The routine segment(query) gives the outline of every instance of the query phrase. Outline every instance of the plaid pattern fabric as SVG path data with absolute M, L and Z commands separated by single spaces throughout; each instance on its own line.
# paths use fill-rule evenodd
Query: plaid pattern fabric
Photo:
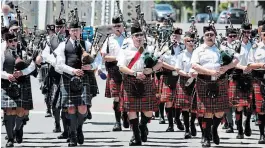
M 159 94 L 161 94 L 160 101 L 163 102 L 171 102 L 175 100 L 176 94 L 176 89 L 173 90 L 169 88 L 170 87 L 166 84 L 164 83 L 167 81 L 168 77 L 167 75 L 161 75 L 160 79 L 159 90 Z M 163 72 L 171 72 L 173 71 L 163 68 Z M 177 82 L 176 85 L 177 87 Z
M 160 91 L 159 85 L 160 87 L 160 76 L 159 79 L 155 73 L 154 75 L 154 80 L 156 88 L 156 94 L 160 94 L 159 89 Z
M 55 108 L 60 109 L 61 107 L 61 103 L 62 99 L 61 95 L 62 96 L 60 89 L 60 83 L 53 82 L 53 84 L 51 90 L 51 104 L 52 108 Z M 58 81 L 57 79 L 56 81 Z
M 121 84 L 115 82 L 114 79 L 115 75 L 114 73 L 119 70 L 118 66 L 115 66 L 108 69 L 108 74 L 106 82 L 105 95 L 105 97 L 110 98 L 119 97 L 120 93 L 120 86 Z
M 196 108 L 198 107 L 197 104 L 197 95 L 195 90 L 194 88 L 191 98 L 192 96 L 191 108 L 191 112 L 195 112 L 193 113 L 197 112 L 198 109 Z
M 155 83 L 153 79 L 150 78 L 152 77 L 148 77 L 142 81 L 131 76 L 126 75 L 125 74 L 124 79 L 121 85 L 120 105 L 120 107 L 121 111 L 132 112 L 154 111 L 155 111 L 159 110 L 158 109 L 159 100 L 156 98 L 155 93 L 156 93 L 155 88 Z M 133 87 L 132 84 L 139 82 L 143 82 L 144 86 L 144 92 L 141 98 L 138 98 L 132 94 Z
M 90 92 L 91 87 L 90 84 L 90 80 L 91 78 L 88 73 L 87 74 L 86 72 L 82 78 L 83 87 L 83 91 L 79 93 L 73 92 L 70 89 L 70 81 L 72 77 L 68 74 L 64 73 L 62 76 L 60 87 L 61 93 L 62 93 L 62 97 L 61 106 L 64 107 L 77 107 L 83 105 L 91 105 L 92 94 Z
M 239 107 L 243 107 L 245 106 L 249 107 L 252 101 L 252 88 L 249 88 L 249 90 L 245 92 L 244 92 L 237 87 L 237 85 L 236 81 L 230 80 L 229 82 L 229 86 L 228 93 L 230 104 L 233 106 Z
M 48 73 L 48 67 L 46 63 L 44 66 L 43 64 L 39 70 L 39 82 L 43 82 Z
M 94 71 L 86 71 L 87 74 L 89 78 L 88 80 L 89 80 L 90 89 L 90 93 L 92 96 L 92 98 L 96 96 L 98 93 L 99 95 L 99 91 L 98 87 L 97 82 Z
M 190 109 L 192 101 L 192 94 L 188 94 L 185 90 L 185 84 L 189 78 L 188 77 L 180 76 L 178 80 L 177 86 L 176 97 L 175 102 L 174 100 L 175 108 Z
M 206 80 L 204 80 L 197 78 L 196 85 L 195 89 L 197 94 L 197 99 L 198 113 L 211 113 L 222 112 L 227 111 L 229 107 L 228 88 L 228 81 L 227 79 L 223 79 L 219 80 L 217 82 L 219 86 L 219 93 L 217 98 L 209 98 L 206 94 L 207 90 L 207 86 L 208 84 L 216 82 L 217 81 Z
M 24 79 L 24 81 L 20 83 L 20 97 L 16 99 L 14 99 L 8 96 L 12 93 L 8 88 L 8 87 L 10 83 L 8 80 L 3 80 L 2 78 L 1 91 L 2 89 L 1 96 L 1 108 L 3 109 L 10 108 L 14 108 L 19 107 L 23 108 L 27 110 L 32 110 L 33 108 L 32 93 L 31 89 L 31 85 L 30 76 L 25 76 Z
M 255 101 L 256 111 L 257 113 L 264 112 L 265 112 L 265 101 L 261 93 L 260 89 L 261 85 L 261 81 L 255 78 L 254 79 L 252 84 L 253 84 L 254 93 Z

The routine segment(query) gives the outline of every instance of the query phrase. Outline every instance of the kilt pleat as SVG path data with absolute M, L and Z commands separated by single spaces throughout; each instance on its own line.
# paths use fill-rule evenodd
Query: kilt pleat
M 189 109 L 191 108 L 192 98 L 192 94 L 188 94 L 185 90 L 185 84 L 189 78 L 188 77 L 180 76 L 178 80 L 176 92 L 176 98 L 174 102 L 175 106 L 175 108 Z
M 118 83 L 113 80 L 115 80 L 114 76 L 115 78 L 115 72 L 118 71 L 119 71 L 119 67 L 118 66 L 114 66 L 110 68 L 108 68 L 108 73 L 106 83 L 105 93 L 105 97 L 110 98 L 119 97 L 120 93 L 120 89 L 121 83 Z
M 88 75 L 89 79 L 90 91 L 91 96 L 92 94 L 92 98 L 98 95 L 96 94 L 99 94 L 99 90 L 98 87 L 97 82 L 94 71 L 86 71 L 84 72 Z
M 52 108 L 60 109 L 61 107 L 62 95 L 60 89 L 60 79 L 54 80 L 56 79 L 53 79 L 53 83 L 51 89 L 51 104 Z
M 217 80 L 218 86 L 219 84 L 219 93 L 217 97 L 215 98 L 210 98 L 206 95 L 207 89 L 207 85 L 211 83 L 215 83 L 216 81 L 206 80 L 204 80 L 197 78 L 195 90 L 196 90 L 197 97 L 197 101 L 198 113 L 210 113 L 223 112 L 227 111 L 229 107 L 228 88 L 228 81 L 227 79 L 223 79 Z
M 249 107 L 252 101 L 252 88 L 248 88 L 250 89 L 248 91 L 244 91 L 244 92 L 240 90 L 237 86 L 237 85 L 236 81 L 230 80 L 229 83 L 228 95 L 230 103 L 230 105 L 238 107 Z
M 265 101 L 261 93 L 260 89 L 261 85 L 261 81 L 255 78 L 254 77 L 253 83 L 252 81 L 254 92 L 255 101 L 256 111 L 258 113 L 263 112 L 264 114 L 265 110 Z
M 62 76 L 62 78 L 60 84 L 60 88 L 62 96 L 61 107 L 77 107 L 83 105 L 91 105 L 92 93 L 91 95 L 90 88 L 91 90 L 90 81 L 91 76 L 87 73 L 86 72 L 82 78 L 83 87 L 83 91 L 81 92 L 72 92 L 70 89 L 70 81 L 72 76 L 68 74 L 64 73 Z
M 43 64 L 39 70 L 39 82 L 43 82 L 45 78 L 48 74 L 48 66 L 46 63 L 44 66 Z
M 30 76 L 25 76 L 23 82 L 19 83 L 20 85 L 20 97 L 16 99 L 10 97 L 8 96 L 12 93 L 8 88 L 8 87 L 10 83 L 8 80 L 3 80 L 2 78 L 2 83 L 1 88 L 2 92 L 1 93 L 1 108 L 3 109 L 10 108 L 14 108 L 18 107 L 23 108 L 27 110 L 31 110 L 33 109 L 33 105 L 32 94 L 31 85 Z
M 166 83 L 166 82 L 168 78 L 168 76 L 166 75 L 161 75 L 160 77 L 159 90 L 159 94 L 161 94 L 160 101 L 163 102 L 171 102 L 175 100 L 176 94 L 176 89 L 170 89 L 170 88 Z M 164 72 L 170 72 L 172 71 L 168 70 L 164 69 Z M 177 87 L 177 82 L 176 85 Z
M 151 77 L 147 77 L 143 80 L 136 79 L 135 77 L 125 75 L 124 78 L 124 79 L 121 85 L 120 105 L 120 109 L 121 111 L 134 112 L 153 111 L 157 111 L 158 109 L 159 99 L 157 99 L 155 94 L 156 94 L 154 78 L 153 80 Z M 141 98 L 137 97 L 132 94 L 133 86 L 132 88 L 132 83 L 138 83 L 141 82 L 144 84 L 144 92 Z

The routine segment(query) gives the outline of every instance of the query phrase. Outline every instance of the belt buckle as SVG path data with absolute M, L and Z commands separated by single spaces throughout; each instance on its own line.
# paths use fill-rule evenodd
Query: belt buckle
M 213 76 L 211 76 L 211 81 L 216 81 L 217 79 L 217 77 Z

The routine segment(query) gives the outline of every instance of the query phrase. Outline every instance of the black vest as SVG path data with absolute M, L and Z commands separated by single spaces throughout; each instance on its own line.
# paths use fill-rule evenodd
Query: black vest
M 13 74 L 13 73 L 15 69 L 14 64 L 15 66 L 15 59 L 14 55 L 13 55 L 11 50 L 10 49 L 6 49 L 5 54 L 5 60 L 3 66 L 3 70 L 7 72 L 8 73 Z
M 51 41 L 50 39 L 51 50 L 53 51 L 59 46 L 60 42 L 57 35 L 53 35 L 55 36 L 52 36 Z
M 82 55 L 82 51 L 81 47 L 76 47 L 74 48 L 72 43 L 70 42 L 72 41 L 67 40 L 65 46 L 65 52 L 66 62 L 65 64 L 76 69 L 81 69 L 82 65 L 81 59 Z

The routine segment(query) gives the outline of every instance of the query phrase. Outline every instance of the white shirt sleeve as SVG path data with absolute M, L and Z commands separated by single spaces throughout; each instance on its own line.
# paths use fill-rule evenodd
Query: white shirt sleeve
M 103 45 L 102 48 L 101 53 L 103 54 L 107 54 L 107 49 L 106 51 L 107 47 L 107 44 L 109 39 L 107 39 Z
M 194 50 L 192 55 L 191 59 L 190 63 L 191 61 L 191 64 L 199 64 L 200 63 L 199 56 L 199 52 L 200 48 L 198 48 Z
M 182 61 L 183 56 L 183 52 L 181 55 L 180 54 L 176 60 L 176 63 L 175 68 L 181 70 L 183 70 L 184 69 Z
M 92 70 L 95 70 L 100 64 L 101 62 L 102 64 L 102 57 L 100 53 L 101 52 L 98 52 L 96 57 L 95 58 L 94 62 L 90 65 L 92 65 Z
M 256 52 L 254 52 L 256 49 L 251 48 L 249 52 L 247 60 L 247 64 L 250 64 L 255 63 L 254 54 Z
M 5 71 L 4 72 L 3 67 L 5 59 L 5 55 L 4 54 L 5 48 L 2 48 L 1 57 L 1 78 L 4 79 L 8 79 L 9 74 Z
M 56 55 L 57 53 L 57 64 L 56 68 L 58 68 L 58 70 L 69 74 L 71 75 L 75 75 L 71 72 L 75 69 L 65 64 L 65 42 L 61 42 L 63 43 L 60 43 L 58 47 L 55 50 Z
M 118 63 L 117 64 L 118 67 L 126 67 L 125 59 L 124 50 L 122 49 L 120 50 L 119 50 L 118 54 L 116 60 L 117 58 Z
M 31 72 L 35 70 L 36 66 L 35 62 L 32 60 L 30 65 L 26 68 L 20 71 L 24 74 L 22 75 L 27 75 L 31 73 Z
M 53 53 L 50 54 L 50 48 L 46 43 L 46 46 L 42 53 L 43 61 L 41 61 L 45 63 L 46 62 L 50 64 L 54 67 L 55 67 L 56 63 L 56 59 Z

